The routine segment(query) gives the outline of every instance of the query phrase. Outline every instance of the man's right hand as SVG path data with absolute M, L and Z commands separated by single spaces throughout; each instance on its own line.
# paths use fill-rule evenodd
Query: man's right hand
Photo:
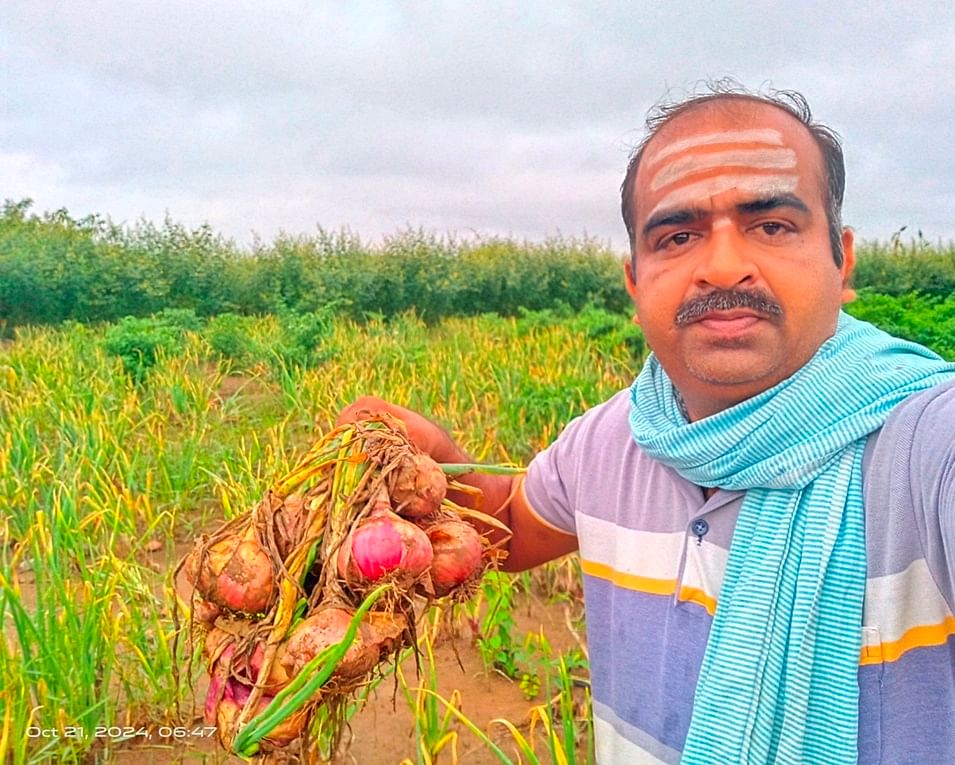
M 480 489 L 483 496 L 480 511 L 493 516 L 511 529 L 512 535 L 507 545 L 509 555 L 503 565 L 504 570 L 521 571 L 576 550 L 576 537 L 545 525 L 530 508 L 522 489 L 523 476 L 514 477 L 479 473 L 469 473 L 455 478 L 460 482 Z M 472 463 L 473 459 L 457 445 L 445 430 L 419 413 L 372 396 L 362 396 L 342 410 L 336 420 L 337 426 L 382 413 L 390 414 L 404 422 L 411 443 L 440 463 Z M 474 498 L 469 494 L 451 491 L 448 498 L 463 506 L 474 507 Z M 497 530 L 489 526 L 481 530 L 494 542 L 503 535 Z
M 344 408 L 339 414 L 335 422 L 336 426 L 356 421 L 368 416 L 381 413 L 387 413 L 401 420 L 405 425 L 409 439 L 413 444 L 438 462 L 464 462 L 469 460 L 459 459 L 455 456 L 465 454 L 454 443 L 449 434 L 432 421 L 414 411 L 372 396 L 362 396 Z

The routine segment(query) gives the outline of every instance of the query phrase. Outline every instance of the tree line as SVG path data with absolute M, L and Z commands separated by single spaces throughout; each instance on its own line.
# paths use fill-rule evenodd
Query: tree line
M 319 229 L 309 236 L 280 235 L 273 241 L 242 248 L 205 226 L 190 229 L 167 218 L 160 226 L 147 221 L 121 227 L 101 216 L 71 217 L 66 210 L 36 213 L 30 200 L 7 201 L 0 211 L 0 329 L 27 324 L 114 321 L 126 316 L 148 316 L 167 309 L 185 309 L 205 318 L 225 313 L 245 315 L 332 310 L 349 318 L 392 317 L 412 310 L 429 323 L 445 317 L 494 313 L 506 316 L 541 310 L 579 311 L 587 305 L 615 313 L 628 310 L 629 300 L 622 285 L 622 254 L 596 239 L 554 237 L 538 243 L 504 238 L 458 239 L 410 229 L 370 244 L 352 232 Z M 930 245 L 921 239 L 904 245 L 897 238 L 889 243 L 862 244 L 854 286 L 892 296 L 916 293 L 925 298 L 942 300 L 955 292 L 955 243 Z

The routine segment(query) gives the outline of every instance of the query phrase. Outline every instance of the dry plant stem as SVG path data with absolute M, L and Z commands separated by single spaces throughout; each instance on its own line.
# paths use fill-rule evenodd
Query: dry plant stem
M 251 695 L 241 711 L 238 722 L 239 728 L 247 722 L 258 705 L 264 691 L 264 686 L 270 676 L 278 651 L 278 646 L 287 636 L 293 620 L 299 596 L 305 596 L 301 583 L 305 576 L 311 555 L 312 545 L 320 543 L 328 515 L 321 510 L 323 503 L 316 503 L 310 508 L 307 526 L 307 535 L 293 550 L 289 557 L 289 567 L 282 566 L 286 575 L 280 587 L 279 601 L 276 608 L 272 626 L 269 631 L 261 669 Z
M 175 592 L 176 577 L 184 564 L 184 557 L 174 569 L 172 573 L 173 602 L 172 607 L 173 634 L 172 639 L 172 656 L 178 656 L 181 646 L 182 626 L 179 613 L 179 599 Z M 192 682 L 192 664 L 195 651 L 194 632 L 194 621 L 193 616 L 194 610 L 195 589 L 191 595 L 188 648 L 185 668 L 193 701 L 189 717 L 195 717 L 195 692 Z M 183 718 L 180 703 L 181 674 L 180 676 L 178 663 L 174 660 L 171 665 L 176 692 L 174 701 L 176 720 L 181 722 Z
M 259 535 L 259 539 L 264 539 L 266 548 L 274 565 L 278 570 L 280 581 L 291 578 L 279 550 L 275 535 L 275 518 L 278 511 L 283 508 L 283 500 L 271 491 L 252 509 L 253 524 Z
M 314 589 L 310 604 L 317 596 L 320 601 L 330 592 L 334 598 L 347 603 L 348 599 L 338 581 L 336 568 L 332 563 L 334 557 L 348 533 L 353 515 L 352 510 L 360 491 L 371 477 L 372 470 L 362 470 L 359 475 L 358 464 L 352 460 L 357 456 L 361 456 L 362 444 L 348 442 L 343 445 L 331 481 L 331 490 L 329 503 L 327 528 L 321 544 L 322 573 L 318 586 Z
M 251 628 L 243 635 L 236 636 L 234 641 L 236 654 L 245 651 L 260 632 L 268 632 L 262 666 L 249 698 L 240 712 L 237 729 L 248 722 L 264 693 L 264 688 L 274 663 L 279 643 L 284 639 L 290 625 L 299 595 L 304 595 L 300 581 L 304 576 L 308 545 L 321 538 L 325 523 L 325 513 L 320 510 L 323 503 L 314 503 L 309 512 L 306 546 L 300 541 L 288 559 L 288 565 L 279 552 L 274 532 L 276 512 L 283 506 L 284 498 L 331 463 L 326 457 L 329 442 L 340 438 L 349 429 L 341 429 L 331 438 L 323 439 L 290 474 L 280 481 L 249 513 L 226 523 L 210 535 L 201 537 L 198 545 L 197 570 L 204 566 L 210 546 L 223 539 L 253 529 L 257 539 L 264 542 L 273 566 L 279 570 L 278 597 L 258 626 Z M 232 677 L 232 658 L 223 670 L 227 679 Z M 212 667 L 224 649 L 224 645 L 209 662 Z M 223 682 L 215 705 L 221 703 L 225 687 Z M 176 567 L 174 577 L 178 575 L 185 563 L 186 557 Z M 194 586 L 191 596 L 194 604 L 196 590 Z M 187 665 L 191 668 L 193 648 Z M 190 633 L 193 638 L 196 632 L 192 628 Z M 191 619 L 191 627 L 196 623 Z
M 362 468 L 360 476 L 355 480 L 356 466 L 347 462 L 340 462 L 335 474 L 334 485 L 329 514 L 329 530 L 323 543 L 323 560 L 327 565 L 323 568 L 322 580 L 316 592 L 333 592 L 342 599 L 349 601 L 338 579 L 336 566 L 330 564 L 350 531 L 358 523 L 377 509 L 392 509 L 387 495 L 386 484 L 389 475 L 401 465 L 402 458 L 408 454 L 410 448 L 404 438 L 396 433 L 380 426 L 372 428 L 357 422 L 358 435 L 356 448 L 361 450 Z M 363 505 L 360 510 L 354 509 L 359 505 Z
M 589 653 L 585 642 L 577 630 L 573 625 L 572 621 L 570 605 L 565 605 L 564 610 L 564 614 L 565 624 L 568 631 L 574 639 L 585 660 L 589 661 Z
M 235 729 L 236 733 L 242 729 L 252 716 L 253 711 L 257 709 L 274 662 L 278 649 L 278 643 L 268 642 L 264 651 L 263 663 L 249 697 L 239 715 Z

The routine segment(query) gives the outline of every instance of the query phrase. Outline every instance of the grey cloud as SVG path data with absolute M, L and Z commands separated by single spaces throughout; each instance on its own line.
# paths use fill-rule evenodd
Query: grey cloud
M 0 75 L 5 95 L 0 121 L 0 165 L 8 188 L 28 187 L 31 179 L 49 196 L 37 202 L 48 207 L 85 205 L 116 217 L 161 216 L 166 208 L 180 220 L 207 220 L 243 240 L 252 228 L 263 234 L 345 224 L 375 236 L 407 224 L 532 236 L 587 231 L 625 246 L 617 211 L 617 186 L 647 107 L 671 87 L 677 93 L 703 76 L 734 75 L 748 84 L 801 88 L 819 115 L 845 135 L 849 173 L 846 217 L 868 236 L 886 236 L 906 219 L 940 236 L 955 237 L 955 161 L 948 145 L 955 105 L 955 21 L 947 3 L 922 3 L 918 12 L 868 4 L 810 2 L 778 9 L 741 1 L 707 4 L 684 0 L 663 4 L 357 2 L 353 3 L 153 3 L 13 3 L 0 25 Z

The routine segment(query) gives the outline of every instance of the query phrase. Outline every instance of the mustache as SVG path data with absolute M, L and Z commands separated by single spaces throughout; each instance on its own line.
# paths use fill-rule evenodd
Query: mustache
M 739 308 L 747 308 L 768 317 L 778 318 L 783 315 L 782 307 L 766 293 L 760 290 L 717 290 L 691 299 L 680 305 L 675 317 L 675 325 L 682 326 L 691 323 L 714 311 L 724 311 Z

